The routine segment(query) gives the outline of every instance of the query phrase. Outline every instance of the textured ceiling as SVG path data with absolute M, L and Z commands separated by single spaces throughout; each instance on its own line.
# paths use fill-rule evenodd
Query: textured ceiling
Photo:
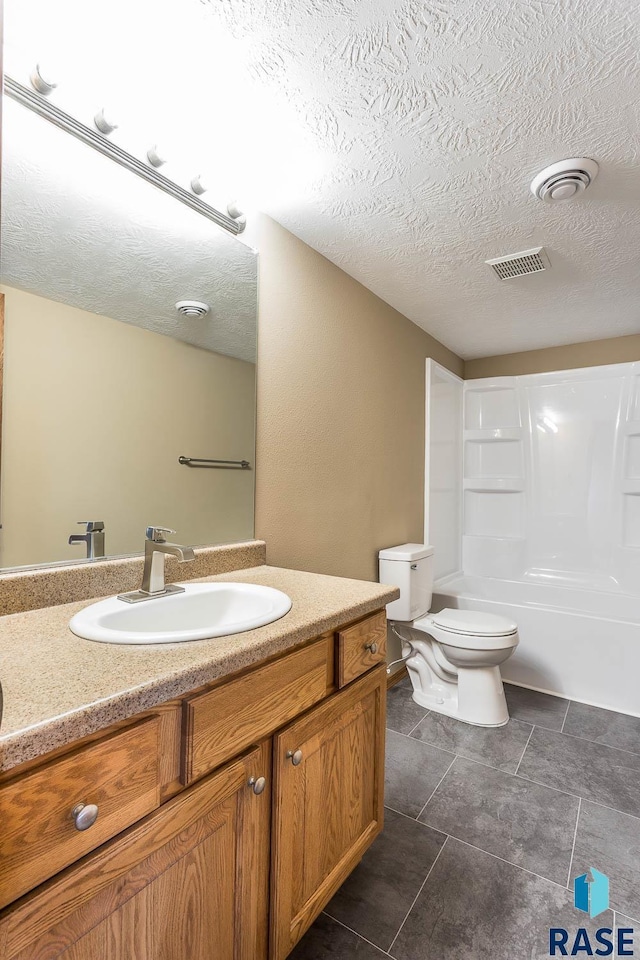
M 6 97 L 3 108 L 2 207 L 2 282 L 33 293 L 173 337 L 204 348 L 254 363 L 256 354 L 257 288 L 257 257 L 252 250 L 216 225 Z M 211 312 L 202 319 L 180 318 L 173 305 L 184 298 L 208 302 Z
M 467 358 L 640 332 L 640 8 L 637 0 L 330 0 L 204 0 L 212 21 L 244 43 L 244 70 L 295 115 L 323 169 L 307 185 L 305 202 L 271 202 L 267 212 L 463 357 Z M 543 166 L 565 157 L 586 155 L 599 160 L 600 176 L 583 199 L 551 207 L 531 197 L 528 183 Z M 547 248 L 553 269 L 541 275 L 500 283 L 482 261 L 540 244 Z

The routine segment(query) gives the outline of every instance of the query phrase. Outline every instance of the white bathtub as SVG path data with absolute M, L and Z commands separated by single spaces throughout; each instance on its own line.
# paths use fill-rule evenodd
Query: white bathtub
M 458 576 L 438 581 L 434 588 L 433 612 L 448 607 L 504 614 L 518 623 L 520 643 L 515 653 L 501 668 L 503 679 L 534 689 L 571 698 L 586 703 L 640 716 L 640 597 L 574 588 L 468 576 Z

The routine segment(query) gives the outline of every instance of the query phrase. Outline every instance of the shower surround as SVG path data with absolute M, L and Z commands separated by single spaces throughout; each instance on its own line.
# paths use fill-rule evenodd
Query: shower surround
M 503 666 L 503 676 L 513 682 L 640 716 L 640 468 L 640 362 L 515 377 L 458 381 L 431 364 L 428 397 L 429 437 L 427 512 L 435 518 L 425 531 L 447 565 L 440 568 L 433 610 L 449 606 L 500 613 L 518 621 L 521 643 L 515 655 Z M 457 422 L 462 454 L 436 466 L 444 422 L 451 428 L 455 408 L 463 411 Z M 435 520 L 445 502 L 452 504 L 457 495 L 463 501 L 460 534 Z

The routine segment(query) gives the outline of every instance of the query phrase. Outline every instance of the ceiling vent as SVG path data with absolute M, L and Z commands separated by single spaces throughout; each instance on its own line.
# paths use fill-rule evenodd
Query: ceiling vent
M 176 310 L 181 316 L 192 319 L 198 319 L 202 318 L 208 314 L 210 309 L 208 304 L 199 301 L 191 300 L 184 300 L 176 302 L 175 306 Z
M 506 280 L 520 277 L 544 271 L 550 268 L 550 262 L 543 247 L 539 247 L 524 251 L 510 255 L 485 261 L 489 265 L 500 280 Z
M 573 199 L 586 190 L 595 179 L 598 173 L 599 167 L 596 161 L 588 158 L 570 158 L 553 164 L 547 167 L 538 174 L 531 183 L 531 190 L 534 195 L 548 203 L 555 203 Z

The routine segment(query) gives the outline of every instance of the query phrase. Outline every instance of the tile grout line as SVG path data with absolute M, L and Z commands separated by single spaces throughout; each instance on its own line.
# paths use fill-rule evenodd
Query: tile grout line
M 571 702 L 572 701 L 568 700 L 566 709 L 562 724 L 559 732 L 562 733 L 564 732 L 564 728 L 567 718 Z
M 518 774 L 518 779 L 538 785 L 570 797 L 604 808 L 636 820 L 640 820 L 640 814 L 634 814 L 616 807 L 577 793 L 573 793 L 548 784 L 540 780 L 536 780 L 531 777 L 520 774 Z
M 513 776 L 516 774 L 511 771 L 503 768 L 503 767 L 493 765 L 483 760 L 481 760 L 476 757 L 472 757 L 461 754 L 452 753 L 452 751 L 418 739 L 419 738 L 410 737 L 406 734 L 402 734 L 397 731 L 390 731 L 407 738 L 438 750 L 440 752 L 445 753 L 466 761 L 477 764 L 486 768 L 502 773 Z M 566 790 L 561 790 L 560 788 L 534 780 L 531 778 L 518 774 L 518 778 L 533 783 L 540 785 L 566 796 L 579 797 L 580 795 L 572 793 Z M 599 805 L 606 806 L 598 801 L 589 801 L 599 803 Z M 530 739 L 533 728 L 532 730 L 528 738 Z M 617 811 L 623 813 L 626 811 Z M 529 725 L 533 727 L 534 725 L 526 724 Z M 616 808 L 609 808 L 615 810 Z M 523 723 L 525 721 L 519 721 Z M 632 814 L 626 814 L 632 816 Z M 406 816 L 410 816 L 405 814 L 404 814 Z
M 572 868 L 579 825 L 581 809 L 582 798 L 578 797 L 578 807 L 572 847 L 567 882 L 567 888 L 570 889 L 570 884 Z
M 390 805 L 389 803 L 385 802 L 384 807 L 385 809 L 395 813 L 407 819 L 417 822 L 416 818 L 397 809 Z
M 567 738 L 593 744 L 597 746 L 627 754 L 635 757 L 639 757 L 640 753 L 629 750 L 625 748 L 614 745 L 590 738 L 581 736 L 563 731 L 559 731 L 561 735 Z M 556 731 L 549 731 L 552 732 L 558 732 Z
M 363 936 L 355 930 L 333 916 L 324 909 L 323 913 L 333 921 L 356 936 L 359 939 L 377 949 L 383 956 L 391 957 L 391 955 L 385 950 Z
M 447 838 L 457 839 L 456 837 L 439 828 L 433 826 L 429 823 L 417 819 L 392 807 L 388 804 L 385 804 L 385 809 L 390 811 L 424 827 Z
M 414 737 L 409 734 L 402 733 L 391 728 L 387 727 L 387 732 L 391 732 L 404 737 L 412 741 L 413 742 L 420 743 L 438 750 L 441 752 L 456 756 L 456 754 L 451 750 L 443 748 L 417 737 Z M 414 730 L 419 726 L 422 721 L 421 721 L 412 729 Z
M 640 922 L 632 917 L 627 916 L 623 911 L 616 908 L 612 908 L 617 922 L 617 916 L 624 916 L 628 920 L 640 927 Z
M 389 947 L 388 954 L 390 955 L 397 939 L 420 895 L 430 876 L 449 840 L 449 836 L 447 836 L 427 874 L 418 891 L 395 935 Z
M 412 734 L 423 721 L 428 716 L 429 716 L 432 711 L 428 710 L 422 718 L 414 725 L 406 736 L 411 737 Z M 411 738 L 414 739 L 419 739 L 417 738 Z
M 415 819 L 420 823 L 420 817 L 424 811 L 428 804 L 434 796 L 438 789 L 453 766 L 458 756 L 454 756 L 452 760 L 447 769 L 432 792 L 423 806 Z M 438 832 L 444 832 L 443 830 Z
M 532 736 L 535 729 L 535 725 L 532 725 L 532 727 L 521 755 L 513 775 L 517 776 L 519 769 Z
M 598 800 L 572 792 L 519 773 L 515 774 L 510 771 L 473 757 L 466 756 L 462 754 L 453 754 L 454 758 L 458 757 L 463 760 L 480 765 L 486 768 L 510 775 L 517 776 L 521 780 L 541 786 L 565 796 L 571 797 L 595 804 L 606 809 L 619 813 L 640 821 L 640 814 L 634 814 Z M 418 739 L 419 742 L 438 750 L 443 753 L 452 754 L 450 750 L 446 750 L 433 744 Z M 411 819 L 418 819 L 395 809 L 388 804 L 386 804 L 391 809 L 398 813 Z M 406 734 L 402 734 L 397 731 L 391 731 L 409 739 L 416 740 L 417 738 L 410 737 Z M 584 740 L 587 738 L 579 738 L 569 734 L 564 734 L 567 738 Z M 629 753 L 634 756 L 639 756 L 618 748 L 610 747 L 610 749 L 617 750 L 624 753 Z M 596 741 L 586 741 L 593 743 L 599 743 Z M 559 731 L 550 731 L 552 732 L 559 733 Z M 520 762 L 516 769 L 519 769 Z M 609 745 L 597 744 L 604 746 Z M 523 723 L 526 721 L 518 721 Z M 542 728 L 546 730 L 550 728 Z M 535 726 L 541 726 L 537 724 Z
M 497 855 L 465 840 L 463 840 L 457 837 L 451 836 L 454 841 L 461 843 L 467 846 L 508 865 L 529 875 L 551 884 L 566 892 L 568 887 L 559 882 L 551 879 L 535 872 L 529 869 Z
M 532 724 L 528 721 L 521 720 L 515 717 L 509 718 L 513 721 L 523 725 L 536 726 L 545 731 L 553 734 L 557 734 L 571 739 L 593 744 L 597 746 L 627 754 L 631 756 L 640 757 L 640 753 L 607 743 L 587 737 L 583 737 L 576 734 L 568 733 L 564 731 L 564 726 L 566 719 L 566 713 L 562 728 L 558 730 L 540 723 Z M 387 727 L 387 730 L 410 739 L 418 741 L 441 751 L 451 753 L 452 751 L 439 746 L 435 744 L 417 737 L 412 736 L 413 733 L 426 717 L 423 717 L 411 730 L 408 734 Z M 632 716 L 626 714 L 623 716 Z

